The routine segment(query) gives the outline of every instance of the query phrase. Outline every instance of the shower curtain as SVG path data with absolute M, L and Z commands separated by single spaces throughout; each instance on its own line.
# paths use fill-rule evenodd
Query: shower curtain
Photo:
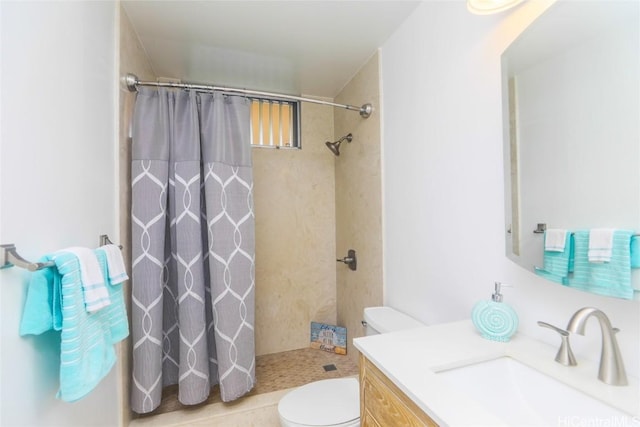
M 132 411 L 148 414 L 160 404 L 163 386 L 178 384 L 178 400 L 190 406 L 206 400 L 213 385 L 219 384 L 222 401 L 231 401 L 250 391 L 255 383 L 254 302 L 255 274 L 255 251 L 250 138 L 250 100 L 242 97 L 192 91 L 139 88 L 133 116 L 132 176 L 132 312 L 133 364 L 131 401 Z

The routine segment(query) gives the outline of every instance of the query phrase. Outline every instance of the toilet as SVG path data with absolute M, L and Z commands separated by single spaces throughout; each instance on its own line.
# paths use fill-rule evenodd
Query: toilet
M 280 401 L 278 408 L 281 427 L 360 427 L 359 388 L 358 379 L 351 377 L 317 381 L 302 386 L 286 394 Z M 420 327 L 425 325 L 401 312 L 388 307 L 369 307 L 364 309 L 364 324 L 367 336 Z

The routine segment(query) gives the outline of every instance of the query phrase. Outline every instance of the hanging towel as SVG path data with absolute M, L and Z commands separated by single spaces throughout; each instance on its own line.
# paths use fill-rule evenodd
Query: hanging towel
M 99 314 L 103 315 L 102 321 L 109 325 L 111 332 L 111 342 L 114 344 L 125 338 L 129 335 L 129 324 L 126 311 L 124 292 L 122 282 L 118 283 L 112 283 L 107 287 L 111 302 L 110 306 L 101 311 Z M 96 255 L 104 275 L 108 278 L 108 260 L 106 254 L 102 251 L 96 249 Z
M 19 334 L 22 336 L 31 334 L 38 335 L 50 330 L 61 330 L 62 324 L 62 317 L 60 291 L 60 285 L 61 277 L 56 268 L 45 268 L 32 273 L 27 289 L 27 295 L 21 320 Z M 43 257 L 37 261 L 43 263 L 51 261 L 48 257 Z
M 563 252 L 565 249 L 567 241 L 567 233 L 568 233 L 566 229 L 546 229 L 544 237 L 545 247 L 545 251 L 554 252 Z
M 55 262 L 56 268 L 34 272 L 29 285 L 27 301 L 23 314 L 21 329 L 21 335 L 42 333 L 47 330 L 45 324 L 51 325 L 50 329 L 55 329 L 56 311 L 61 315 L 60 350 L 60 386 L 56 397 L 65 401 L 75 401 L 85 396 L 99 384 L 115 363 L 116 359 L 114 344 L 129 335 L 122 284 L 107 287 L 112 304 L 97 312 L 89 313 L 85 310 L 80 264 L 76 254 L 60 251 L 45 258 Z M 54 319 L 53 324 L 48 316 L 37 319 L 33 317 L 34 310 L 48 306 Z M 107 272 L 106 255 L 101 251 L 95 254 L 102 275 Z M 43 279 L 52 292 L 43 292 L 41 287 Z M 56 288 L 60 303 L 56 310 Z M 54 294 L 54 302 L 49 306 L 48 299 Z M 31 284 L 35 286 L 32 294 Z
M 633 299 L 633 290 L 631 283 L 630 244 L 633 232 L 629 230 L 615 230 L 613 237 L 612 253 L 610 261 L 605 263 L 596 263 L 590 262 L 588 257 L 590 233 L 587 229 L 574 232 L 575 260 L 574 272 L 569 281 L 569 286 L 602 295 L 628 299 Z
M 640 271 L 636 270 L 640 268 L 640 235 L 633 235 L 631 239 L 630 250 L 631 263 L 632 273 L 632 286 L 635 291 L 640 291 Z
M 546 269 L 534 266 L 534 271 L 537 275 L 545 278 L 548 280 L 564 285 L 568 285 L 569 281 L 568 276 L 564 275 L 557 274 L 546 270 Z
M 610 262 L 612 257 L 614 229 L 592 229 L 589 233 L 588 260 L 593 263 L 604 262 Z
M 561 251 L 555 250 L 545 250 L 543 255 L 544 261 L 544 268 L 534 267 L 535 273 L 550 280 L 567 286 L 569 273 L 573 271 L 574 255 L 573 234 L 563 229 L 564 233 L 558 233 L 564 235 L 564 240 L 562 244 L 556 243 L 552 245 L 555 249 L 561 246 L 565 249 Z M 545 249 L 547 246 L 547 233 L 545 233 Z M 552 237 L 555 240 L 557 236 Z
M 88 248 L 78 247 L 71 247 L 63 250 L 63 252 L 68 252 L 74 254 L 78 259 L 80 267 L 81 280 L 85 306 L 86 311 L 90 313 L 95 312 L 107 306 L 111 303 L 107 289 L 105 285 L 105 277 L 100 266 L 94 250 Z
M 640 236 L 634 235 L 631 239 L 630 248 L 631 264 L 631 268 L 640 268 Z
M 129 279 L 126 270 L 122 256 L 121 248 L 113 244 L 109 244 L 100 247 L 96 250 L 103 252 L 106 256 L 106 261 L 108 273 L 104 276 L 108 278 L 111 285 L 119 284 Z

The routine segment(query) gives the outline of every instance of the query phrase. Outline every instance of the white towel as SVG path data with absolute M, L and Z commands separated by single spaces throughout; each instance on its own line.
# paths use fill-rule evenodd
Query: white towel
M 589 233 L 588 260 L 593 263 L 610 262 L 612 257 L 614 229 L 591 229 Z
M 93 313 L 111 304 L 111 302 L 108 291 L 105 285 L 105 281 L 100 264 L 95 253 L 92 249 L 80 247 L 70 247 L 58 252 L 68 252 L 74 254 L 78 259 L 80 267 L 80 275 L 85 305 L 85 310 L 89 313 Z
M 121 249 L 117 246 L 113 244 L 109 244 L 100 247 L 96 250 L 101 250 L 105 253 L 110 284 L 115 285 L 123 282 L 129 279 L 122 256 Z
M 564 252 L 565 248 L 566 241 L 567 231 L 566 229 L 547 229 L 545 232 L 545 251 L 558 252 Z

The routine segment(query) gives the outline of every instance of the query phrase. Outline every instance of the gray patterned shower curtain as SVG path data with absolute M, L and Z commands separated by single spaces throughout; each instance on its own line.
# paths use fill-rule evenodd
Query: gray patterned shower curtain
M 133 360 L 131 407 L 137 413 L 150 413 L 160 404 L 163 386 L 179 384 L 179 402 L 189 405 L 206 401 L 212 385 L 219 384 L 222 401 L 231 401 L 250 391 L 255 383 L 254 304 L 255 274 L 255 252 L 250 135 L 250 100 L 241 97 L 191 91 L 139 88 L 133 116 L 132 177 L 132 315 Z

